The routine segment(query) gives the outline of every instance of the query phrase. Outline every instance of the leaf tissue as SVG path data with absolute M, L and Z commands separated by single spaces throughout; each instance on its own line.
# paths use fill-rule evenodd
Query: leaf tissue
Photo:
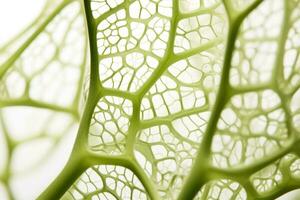
M 221 200 L 300 199 L 300 123 L 300 0 L 45 0 L 45 4 L 36 18 L 23 29 L 0 46 L 0 199 L 36 200 L 163 200 Z

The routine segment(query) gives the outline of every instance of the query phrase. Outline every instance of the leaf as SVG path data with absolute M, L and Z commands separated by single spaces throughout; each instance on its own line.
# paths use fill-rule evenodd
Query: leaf
M 26 141 L 28 146 L 41 144 L 44 150 L 35 156 L 42 157 L 52 151 L 51 145 L 44 141 L 44 137 L 54 137 L 56 142 L 64 141 L 64 133 L 78 131 L 68 160 L 58 176 L 43 190 L 38 191 L 40 200 L 55 199 L 193 199 L 197 200 L 212 199 L 275 199 L 299 187 L 299 121 L 300 117 L 299 62 L 299 19 L 300 1 L 296 0 L 208 0 L 109 0 L 59 1 L 49 0 L 38 20 L 16 38 L 20 43 L 8 42 L 1 50 L 1 59 L 5 60 L 0 68 L 0 99 L 3 135 L 8 149 L 6 163 L 16 162 L 18 167 L 23 161 L 14 160 L 13 154 L 30 155 L 32 150 L 19 144 Z M 24 173 L 22 168 L 14 167 L 14 164 L 5 164 L 2 182 L 11 197 L 17 198 L 15 186 L 10 186 L 11 172 Z M 32 111 L 37 126 L 24 125 Z M 22 119 L 13 119 L 12 113 L 20 115 Z M 12 127 L 12 123 L 18 123 L 19 129 Z M 27 161 L 29 168 L 35 162 Z M 37 158 L 37 165 L 43 161 Z M 14 140 L 18 141 L 18 145 L 14 145 Z M 20 46 L 16 51 L 14 45 Z M 26 36 L 30 31 L 32 35 Z

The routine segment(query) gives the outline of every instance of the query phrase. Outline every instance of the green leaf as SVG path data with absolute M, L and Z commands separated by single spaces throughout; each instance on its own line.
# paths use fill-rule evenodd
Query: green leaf
M 30 176 L 29 172 L 42 166 L 51 167 L 50 155 L 59 160 L 55 150 L 65 155 L 65 161 L 54 163 L 59 168 L 44 183 L 39 179 L 39 189 L 27 193 L 26 199 L 50 200 L 55 199 L 118 199 L 122 200 L 137 199 L 203 200 L 208 199 L 283 199 L 290 191 L 300 188 L 299 168 L 300 92 L 299 56 L 300 52 L 300 1 L 296 0 L 73 0 L 58 1 L 48 0 L 39 17 L 16 37 L 0 48 L 0 101 L 1 125 L 0 138 L 3 138 L 4 164 L 0 165 L 0 186 L 8 195 L 7 199 L 22 199 L 16 185 L 24 183 L 16 178 L 20 173 Z M 34 152 L 33 148 L 40 148 L 40 152 Z

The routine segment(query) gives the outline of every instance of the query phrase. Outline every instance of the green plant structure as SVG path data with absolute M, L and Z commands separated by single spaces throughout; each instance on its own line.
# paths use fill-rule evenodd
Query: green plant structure
M 46 0 L 42 11 L 30 24 L 0 47 L 0 199 L 43 200 L 224 200 L 300 199 L 300 153 L 300 0 Z M 65 160 L 57 157 L 61 154 L 65 155 Z M 29 178 L 33 179 L 30 183 L 25 181 Z M 43 175 L 33 175 L 38 172 Z

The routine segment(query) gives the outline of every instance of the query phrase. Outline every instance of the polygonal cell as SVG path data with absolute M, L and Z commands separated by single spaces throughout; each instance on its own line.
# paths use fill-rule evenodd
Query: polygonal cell
M 158 17 L 154 16 L 147 25 L 147 28 L 145 32 L 143 37 L 141 39 L 140 44 L 140 48 L 143 50 L 153 52 L 155 55 L 159 57 L 163 57 L 167 49 L 167 42 L 169 38 L 170 24 L 170 20 L 165 18 Z
M 246 200 L 247 198 L 247 194 L 244 188 L 238 183 L 231 180 L 226 179 L 222 179 L 220 180 L 212 181 L 204 185 L 198 193 L 193 200 L 222 200 Z
M 151 17 L 151 16 L 155 14 L 157 5 L 153 2 L 149 0 L 145 0 L 141 1 L 136 1 L 131 4 L 129 8 L 130 16 L 131 17 L 134 19 L 147 19 Z
M 222 51 L 218 48 L 213 47 L 203 51 L 179 60 L 170 65 L 167 69 L 154 84 L 145 95 L 142 100 L 141 107 L 141 120 L 150 120 L 157 117 L 172 118 L 176 115 L 177 117 L 195 114 L 207 110 L 214 105 L 215 97 L 220 81 L 221 65 L 223 56 L 217 56 L 213 53 L 222 53 Z
M 195 108 L 204 107 L 207 101 L 206 97 L 204 92 L 196 87 L 180 86 L 180 82 L 176 82 L 177 80 L 172 79 L 167 76 L 162 76 L 151 88 L 145 96 L 142 101 L 142 105 L 141 110 L 142 119 L 145 120 L 151 119 L 154 117 L 165 117 L 177 113 L 182 112 L 185 110 Z
M 275 1 L 266 0 L 261 3 L 258 8 L 251 12 L 249 16 L 246 17 L 241 26 L 239 34 L 235 44 L 235 49 L 233 55 L 231 64 L 232 66 L 230 73 L 230 84 L 235 87 L 240 87 L 263 84 L 269 83 L 272 77 L 272 73 L 275 67 L 275 63 L 277 55 L 278 42 L 278 38 L 280 34 L 280 29 L 283 19 L 283 1 Z
M 213 52 L 218 52 L 218 48 L 212 48 L 214 49 L 209 49 L 200 53 L 181 60 L 173 64 L 168 68 L 168 72 L 175 77 L 181 82 L 185 84 L 195 85 L 199 85 L 199 87 L 203 88 L 208 91 L 211 91 L 218 87 L 219 81 L 220 80 L 221 66 L 222 61 L 220 57 L 216 57 Z
M 132 104 L 130 100 L 118 97 L 108 96 L 100 99 L 94 111 L 90 125 L 88 139 L 88 143 L 91 150 L 109 154 L 118 154 L 122 153 L 125 149 L 125 143 L 126 135 L 128 131 L 130 124 L 130 118 L 132 114 Z
M 117 89 L 125 91 L 135 92 L 139 90 L 150 77 L 155 69 L 159 66 L 159 63 L 166 52 L 169 35 L 170 25 L 170 17 L 172 13 L 172 1 L 160 1 L 158 2 L 145 0 L 147 1 L 133 1 L 117 9 L 116 12 L 111 12 L 107 18 L 97 21 L 97 44 L 99 56 L 99 72 L 100 80 L 104 87 Z
M 233 96 L 228 104 L 222 112 L 217 125 L 217 130 L 213 140 L 212 150 L 213 152 L 213 164 L 219 167 L 227 167 L 239 165 L 246 165 L 256 160 L 262 159 L 263 157 L 274 153 L 274 151 L 278 150 L 286 144 L 288 137 L 288 132 L 286 122 L 286 114 L 281 107 L 281 102 L 277 94 L 270 90 L 263 90 L 265 91 L 247 93 L 240 95 Z
M 0 91 L 2 99 L 21 98 L 31 99 L 37 101 L 65 106 L 72 106 L 73 101 L 77 94 L 80 77 L 83 75 L 83 66 L 85 65 L 83 49 L 85 48 L 84 29 L 80 6 L 77 2 L 69 5 L 65 8 L 57 15 L 25 50 L 4 75 L 0 82 Z
M 283 179 L 283 175 L 281 171 L 279 170 L 278 163 L 274 164 L 273 164 L 263 169 L 251 176 L 251 181 L 253 185 L 253 186 L 258 193 L 263 194 L 273 190 L 273 189 L 277 187 L 282 183 Z
M 132 38 L 128 38 L 129 36 L 129 32 L 126 19 L 126 13 L 124 9 L 123 9 L 110 16 L 99 24 L 97 28 L 97 39 L 98 53 L 101 54 L 107 55 L 108 54 L 120 52 L 134 48 L 136 46 L 137 42 L 136 40 Z
M 170 18 L 173 16 L 173 8 L 172 10 L 173 5 L 173 1 L 165 0 L 160 0 L 159 2 L 158 0 L 158 5 L 157 10 L 158 14 L 165 17 Z
M 192 163 L 197 151 L 197 145 L 179 135 L 171 126 L 165 125 L 160 125 L 141 130 L 138 135 L 139 141 L 135 144 L 136 155 L 135 153 L 136 159 L 141 166 L 146 169 L 147 174 L 158 186 L 160 196 L 166 199 L 175 199 L 183 186 L 184 177 L 187 176 L 188 172 L 192 165 Z
M 133 19 L 148 19 L 152 16 L 157 12 L 163 16 L 170 17 L 171 17 L 172 13 L 172 2 L 167 0 L 162 0 L 157 2 L 159 3 L 155 3 L 158 1 L 146 0 L 142 0 L 138 1 L 134 1 L 129 7 L 129 11 L 130 15 Z
M 154 58 L 150 56 L 146 56 L 143 54 L 136 52 L 125 54 L 124 53 L 124 57 L 116 56 L 111 58 L 107 58 L 100 60 L 99 67 L 99 74 L 100 80 L 103 84 L 104 87 L 117 89 L 125 91 L 135 92 L 141 87 L 142 87 L 147 80 L 152 74 L 158 65 L 158 61 Z
M 147 1 L 135 1 L 129 4 L 129 6 L 124 8 L 129 9 L 127 13 L 123 8 L 119 10 L 115 13 L 111 13 L 111 15 L 105 19 L 99 21 L 97 29 L 97 39 L 98 53 L 101 55 L 111 55 L 116 53 L 120 53 L 139 48 L 157 56 L 163 57 L 167 45 L 166 45 L 168 38 L 170 25 L 168 17 L 172 6 L 172 1 L 166 1 L 154 2 L 146 0 Z
M 137 40 L 134 38 L 130 36 L 130 32 L 127 23 L 126 17 L 127 17 L 124 8 L 116 13 L 111 15 L 106 19 L 99 24 L 97 28 L 97 40 L 98 52 L 100 55 L 102 54 L 106 55 L 124 51 L 132 49 L 137 46 Z
M 94 18 L 97 18 L 110 10 L 116 7 L 125 1 L 123 0 L 108 0 L 110 1 L 104 0 L 91 0 L 91 6 L 92 14 Z
M 84 172 L 77 181 L 76 181 L 62 198 L 64 200 L 70 199 L 79 200 L 89 199 L 98 200 L 131 200 L 135 199 L 144 200 L 150 199 L 149 198 L 142 184 L 136 175 L 130 170 L 124 167 L 111 165 L 97 165 L 91 167 Z
M 203 135 L 205 132 L 210 115 L 210 112 L 201 112 L 199 113 L 186 116 L 176 119 L 172 121 L 172 124 L 174 128 L 182 137 L 187 138 L 192 141 L 200 144 L 202 139 Z
M 199 13 L 199 15 L 189 17 L 183 19 L 178 22 L 178 26 L 176 30 L 175 42 L 174 43 L 174 53 L 176 54 L 184 52 L 191 49 L 194 49 L 210 41 L 212 41 L 219 37 L 223 37 L 226 33 L 226 25 L 227 27 L 226 20 L 222 17 L 225 13 L 224 7 L 220 4 L 217 6 L 211 8 L 211 12 L 207 12 Z

